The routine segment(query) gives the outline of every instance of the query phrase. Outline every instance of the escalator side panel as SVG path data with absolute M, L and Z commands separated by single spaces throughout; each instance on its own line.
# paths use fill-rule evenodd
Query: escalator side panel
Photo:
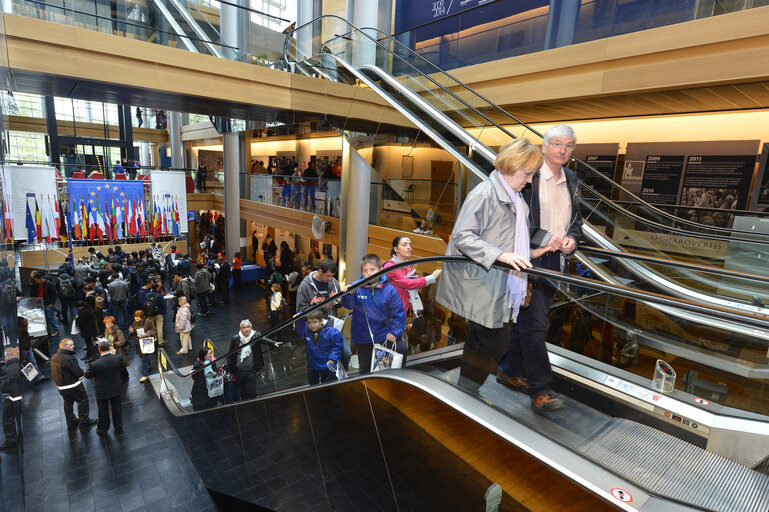
M 396 510 L 396 504 L 382 451 L 377 440 L 377 431 L 363 382 L 357 381 L 344 386 L 326 387 L 305 395 L 306 409 L 311 424 L 324 481 L 332 510 Z
M 346 510 L 405 511 L 482 509 L 484 492 L 493 481 L 505 488 L 500 511 L 537 510 L 611 510 L 608 504 L 428 393 L 407 384 L 387 379 L 369 378 L 256 400 L 192 414 L 168 414 L 203 483 L 212 490 L 272 510 L 342 511 Z
M 433 488 L 449 494 L 455 483 L 446 481 L 449 473 L 459 472 L 463 484 L 472 478 L 479 478 L 476 487 L 481 488 L 487 482 L 497 482 L 506 492 L 503 506 L 510 498 L 512 506 L 501 510 L 530 510 L 553 511 L 614 510 L 605 502 L 600 500 L 577 485 L 547 468 L 470 419 L 431 396 L 414 392 L 413 388 L 401 382 L 381 379 L 367 381 L 367 385 L 372 394 L 372 404 L 379 423 L 383 425 L 398 424 L 397 431 L 380 432 L 387 454 L 401 453 L 399 457 L 388 456 L 388 465 L 392 475 L 412 471 L 408 466 L 424 466 L 428 463 L 422 454 L 437 454 L 441 449 L 449 451 L 443 457 L 448 465 L 430 464 L 429 471 L 437 486 Z M 471 495 L 463 501 L 450 503 L 440 510 L 472 510 L 475 498 Z M 396 495 L 406 489 L 398 486 L 402 482 L 394 477 Z M 401 485 L 413 485 L 417 474 Z M 390 408 L 398 409 L 396 415 Z M 457 502 L 465 505 L 457 508 Z M 481 501 L 476 501 L 480 510 Z

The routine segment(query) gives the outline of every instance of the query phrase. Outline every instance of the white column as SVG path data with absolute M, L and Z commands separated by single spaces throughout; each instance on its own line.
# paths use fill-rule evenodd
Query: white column
M 150 143 L 144 142 L 140 142 L 140 164 L 143 166 L 152 166 L 152 154 L 151 147 Z
M 376 5 L 372 5 L 371 0 L 353 0 L 353 15 L 352 24 L 359 28 L 378 28 L 378 9 Z M 376 46 L 375 42 L 361 34 L 356 34 L 353 53 L 353 64 L 360 66 L 371 64 L 376 64 Z M 368 34 L 376 40 L 377 36 L 375 31 L 370 31 Z
M 312 27 L 307 26 L 295 32 L 296 36 L 297 53 L 296 58 L 300 62 L 303 58 L 312 57 L 314 54 L 312 45 L 313 31 Z M 302 26 L 312 21 L 315 17 L 314 4 L 314 0 L 297 0 L 297 28 Z
M 184 147 L 181 140 L 181 112 L 168 112 L 168 127 L 171 156 L 171 166 L 177 169 L 181 169 L 185 167 L 184 158 Z
M 371 167 L 343 136 L 342 179 L 342 195 L 340 221 L 340 255 L 339 276 L 343 278 L 346 283 L 350 283 L 360 277 L 360 269 L 359 265 L 362 257 L 368 253 L 368 229 L 370 198 Z
M 240 209 L 239 176 L 240 169 L 242 165 L 241 158 L 241 147 L 238 133 L 224 133 L 223 138 L 223 159 L 224 181 L 225 237 L 226 255 L 229 261 L 233 258 L 235 252 L 240 251 Z

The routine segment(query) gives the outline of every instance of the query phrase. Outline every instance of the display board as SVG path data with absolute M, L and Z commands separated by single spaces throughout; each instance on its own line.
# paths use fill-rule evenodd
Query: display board
M 618 157 L 619 143 L 607 143 L 605 144 L 577 144 L 573 152 L 573 156 L 583 161 L 613 181 Z M 590 173 L 585 176 L 584 182 L 599 192 L 605 195 L 610 194 L 612 188 L 611 184 Z
M 647 143 L 628 143 L 621 183 L 625 188 L 651 203 L 723 209 L 745 209 L 747 202 L 758 148 L 759 140 Z
M 187 216 L 182 213 L 187 212 L 186 191 L 186 177 L 184 171 L 166 171 L 154 170 L 150 173 L 152 196 L 154 202 L 158 207 L 160 211 L 173 212 L 180 212 L 179 219 L 179 229 L 180 233 L 188 233 L 188 223 Z
M 493 3 L 498 0 L 409 0 L 396 2 L 395 23 L 395 33 L 399 33 L 428 23 L 449 17 L 453 15 L 476 7 Z
M 57 199 L 56 168 L 45 166 L 19 165 L 7 165 L 2 167 L 2 176 L 5 194 L 11 206 L 13 221 L 13 239 L 28 239 L 28 234 L 26 223 L 26 211 L 28 200 L 33 218 L 35 217 L 36 200 L 43 225 L 46 219 L 53 219 Z

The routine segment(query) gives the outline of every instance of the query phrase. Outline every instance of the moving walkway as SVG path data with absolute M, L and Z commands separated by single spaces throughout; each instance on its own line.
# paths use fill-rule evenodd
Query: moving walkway
M 765 510 L 769 505 L 769 400 L 764 389 L 766 378 L 742 378 L 730 391 L 753 403 L 740 409 L 717 397 L 705 384 L 718 385 L 719 371 L 706 375 L 707 361 L 670 359 L 679 376 L 674 391 L 665 394 L 651 386 L 659 351 L 640 344 L 634 359 L 622 359 L 617 345 L 628 336 L 654 338 L 661 333 L 628 313 L 628 304 L 670 306 L 764 329 L 768 321 L 750 313 L 711 309 L 708 305 L 532 268 L 528 275 L 557 282 L 564 295 L 589 304 L 613 330 L 605 363 L 591 357 L 595 343 L 589 340 L 582 348 L 569 337 L 565 347 L 549 346 L 556 379 L 554 386 L 567 402 L 567 409 L 545 416 L 530 411 L 527 397 L 500 385 L 495 379 L 496 361 L 504 348 L 462 339 L 459 318 L 442 319 L 453 327 L 452 343 L 409 356 L 408 367 L 311 387 L 304 385 L 304 347 L 291 338 L 293 319 L 262 335 L 267 339 L 288 341 L 284 346 L 265 352 L 266 367 L 259 375 L 257 399 L 196 411 L 191 407 L 189 369 L 176 367 L 167 352 L 160 350 L 161 394 L 184 444 L 204 483 L 211 489 L 273 510 L 355 510 L 363 507 L 386 510 L 470 510 L 481 507 L 483 493 L 491 482 L 500 482 L 505 492 L 501 510 L 578 510 L 614 507 L 626 510 Z M 457 261 L 462 258 L 435 257 L 410 262 Z M 702 381 L 687 392 L 697 370 Z M 428 324 L 437 321 L 438 311 L 432 311 Z M 220 363 L 232 354 L 215 354 Z M 767 349 L 765 340 L 749 340 Z M 727 341 L 731 332 L 719 333 Z M 353 294 L 360 283 L 346 291 Z

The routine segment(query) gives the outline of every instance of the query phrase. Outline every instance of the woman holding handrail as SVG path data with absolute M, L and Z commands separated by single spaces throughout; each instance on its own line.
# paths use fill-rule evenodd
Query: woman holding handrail
M 516 322 L 519 310 L 527 305 L 528 275 L 519 270 L 532 267 L 530 260 L 553 250 L 549 247 L 531 250 L 528 221 L 529 210 L 520 193 L 538 171 L 544 161 L 540 150 L 526 139 L 521 138 L 503 144 L 494 163 L 495 169 L 487 180 L 474 188 L 467 197 L 457 217 L 449 242 L 446 254 L 451 256 L 464 255 L 478 263 L 444 263 L 444 274 L 438 287 L 436 300 L 455 313 L 469 319 L 466 337 L 466 349 L 480 342 L 490 345 L 507 346 L 510 342 L 510 324 Z M 526 380 L 527 354 L 512 347 L 506 354 L 513 360 L 517 374 L 506 376 L 503 383 L 521 392 L 528 392 L 528 384 Z M 496 261 L 507 264 L 517 271 L 506 271 L 491 267 Z

